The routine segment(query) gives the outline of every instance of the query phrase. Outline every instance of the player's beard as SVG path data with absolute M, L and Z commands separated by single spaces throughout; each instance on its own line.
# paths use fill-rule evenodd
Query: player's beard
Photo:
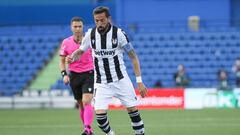
M 99 33 L 105 33 L 103 32 L 107 29 L 102 26 L 99 26 L 98 29 Z
M 104 34 L 107 30 L 109 26 L 109 25 L 108 23 L 105 27 L 101 26 L 100 26 L 97 28 L 99 33 Z

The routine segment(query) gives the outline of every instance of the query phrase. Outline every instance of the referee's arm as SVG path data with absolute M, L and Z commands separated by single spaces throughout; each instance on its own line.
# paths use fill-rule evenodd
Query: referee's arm
M 61 45 L 60 51 L 59 54 L 60 52 L 60 57 L 59 66 L 63 80 L 64 84 L 68 84 L 69 82 L 69 77 L 66 70 L 66 58 L 67 52 L 66 54 L 64 47 L 65 49 L 65 45 L 64 42 L 63 44 L 64 40 Z
M 60 60 L 59 65 L 60 71 L 66 70 L 65 62 L 65 58 L 67 57 L 64 56 L 60 56 Z

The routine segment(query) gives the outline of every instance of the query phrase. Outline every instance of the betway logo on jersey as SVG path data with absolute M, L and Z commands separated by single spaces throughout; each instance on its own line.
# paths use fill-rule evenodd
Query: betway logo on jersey
M 95 55 L 100 56 L 114 56 L 115 54 L 115 50 L 94 50 L 95 54 Z

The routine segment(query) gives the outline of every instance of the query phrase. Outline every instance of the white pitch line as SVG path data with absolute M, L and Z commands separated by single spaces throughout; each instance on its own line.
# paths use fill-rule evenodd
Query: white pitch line
M 206 123 L 202 124 L 196 123 L 190 123 L 188 124 L 184 123 L 174 124 L 169 123 L 165 124 L 157 124 L 159 125 L 151 124 L 146 124 L 146 127 L 177 127 L 175 128 L 180 127 L 202 127 L 200 128 L 207 127 L 236 127 L 240 127 L 240 123 Z M 81 126 L 74 124 L 59 124 L 57 125 L 2 125 L 1 124 L 0 129 L 9 129 L 24 128 L 28 129 L 35 128 L 77 128 Z M 122 124 L 124 125 L 115 125 L 112 127 L 128 127 L 131 125 L 127 124 Z
M 1 125 L 0 128 L 64 128 L 77 127 L 81 127 L 79 125 L 71 124 L 60 124 L 62 125 L 58 124 L 60 125 Z

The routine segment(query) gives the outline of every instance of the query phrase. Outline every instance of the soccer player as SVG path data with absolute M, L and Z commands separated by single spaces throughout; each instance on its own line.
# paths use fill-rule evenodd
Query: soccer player
M 96 27 L 89 29 L 85 36 L 79 49 L 73 53 L 72 57 L 67 57 L 67 61 L 71 62 L 75 61 L 81 57 L 84 52 L 91 46 L 94 58 L 95 80 L 94 87 L 95 93 L 94 100 L 94 104 L 96 115 L 97 122 L 101 130 L 108 135 L 113 135 L 115 134 L 111 128 L 108 119 L 107 114 L 108 106 L 113 96 L 119 99 L 126 108 L 130 117 L 132 123 L 132 127 L 136 135 L 144 135 L 144 124 L 140 116 L 140 114 L 137 108 L 137 100 L 133 85 L 127 74 L 123 59 L 123 52 L 126 52 L 132 61 L 136 78 L 137 83 L 140 93 L 141 97 L 145 97 L 147 93 L 147 89 L 142 81 L 139 61 L 137 56 L 132 45 L 129 41 L 125 33 L 119 28 L 111 24 L 111 19 L 109 9 L 101 6 L 94 9 L 93 14 Z
M 93 132 L 91 127 L 93 119 L 94 114 L 94 110 L 91 104 L 92 97 L 93 91 L 94 78 L 93 61 L 92 56 L 91 49 L 86 50 L 83 54 L 81 59 L 72 63 L 71 62 L 68 66 L 69 74 L 68 76 L 66 69 L 65 60 L 68 55 L 70 55 L 81 46 L 81 42 L 83 37 L 83 20 L 79 17 L 73 17 L 71 21 L 71 28 L 73 35 L 63 40 L 60 51 L 60 64 L 59 64 L 64 83 L 67 84 L 69 83 L 71 88 L 73 92 L 74 97 L 77 102 L 79 106 L 79 109 L 80 117 L 85 127 L 84 131 L 81 135 L 93 135 Z

